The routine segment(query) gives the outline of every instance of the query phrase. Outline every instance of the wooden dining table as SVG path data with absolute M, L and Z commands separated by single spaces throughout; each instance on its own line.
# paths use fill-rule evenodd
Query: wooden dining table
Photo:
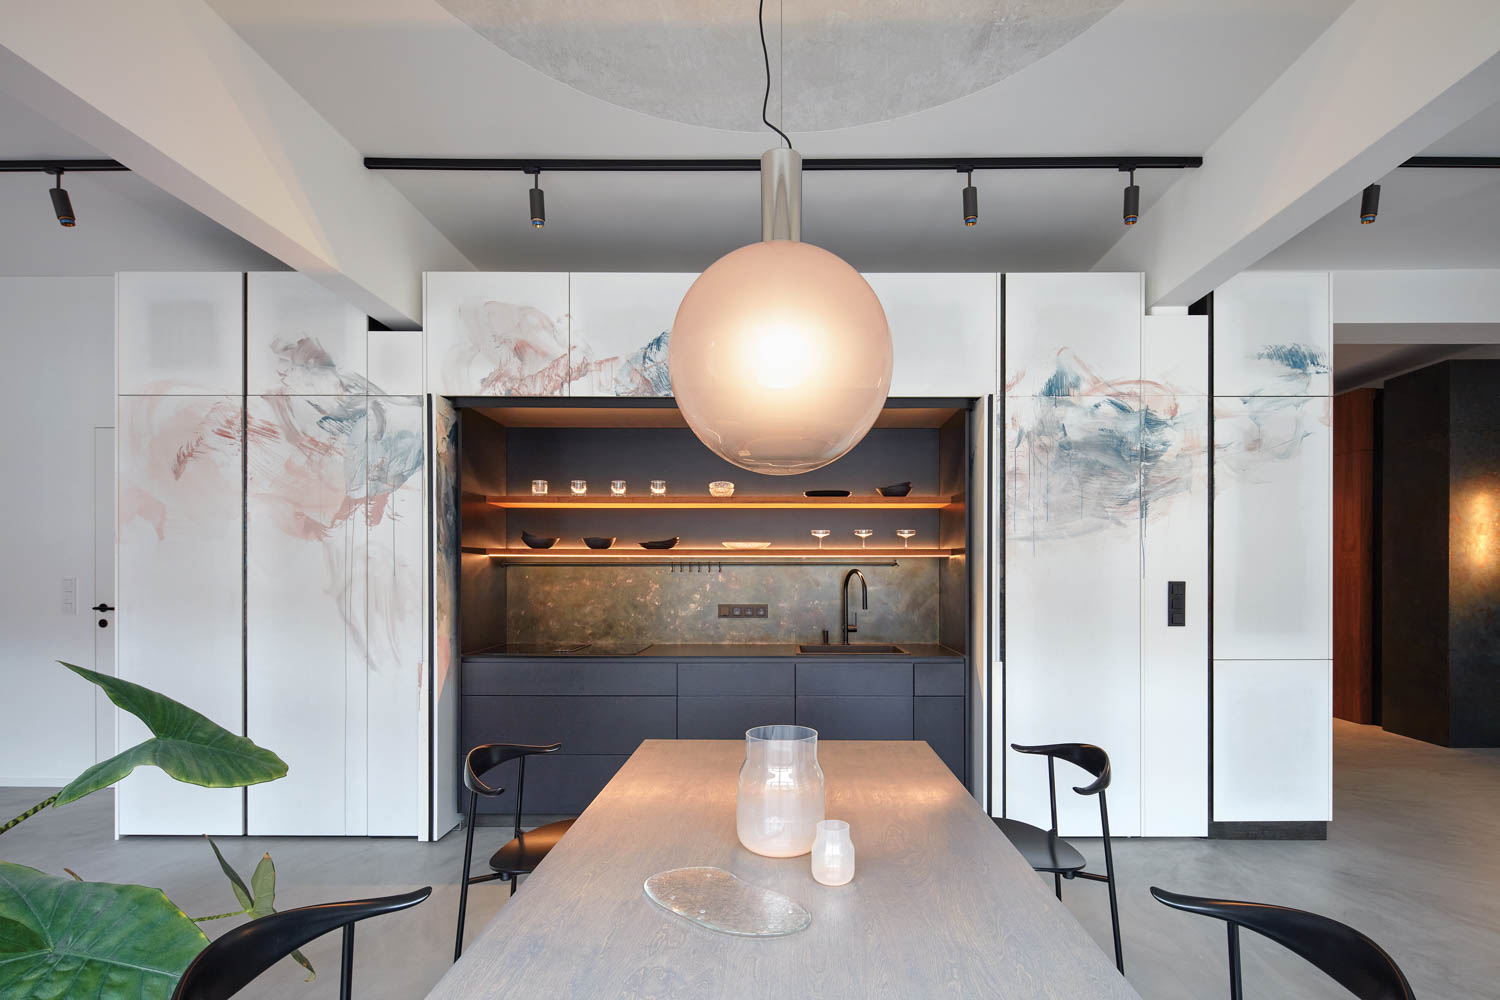
M 826 781 L 826 816 L 849 821 L 856 857 L 856 877 L 840 888 L 814 882 L 808 856 L 776 860 L 742 848 L 735 831 L 737 774 L 744 757 L 743 741 L 647 740 L 428 995 L 439 1000 L 491 998 L 941 998 L 1140 998 L 1097 944 L 1026 862 L 925 742 L 824 741 L 817 750 Z M 808 929 L 783 937 L 740 937 L 713 931 L 659 907 L 644 892 L 645 879 L 664 870 L 712 865 L 799 901 L 813 915 Z

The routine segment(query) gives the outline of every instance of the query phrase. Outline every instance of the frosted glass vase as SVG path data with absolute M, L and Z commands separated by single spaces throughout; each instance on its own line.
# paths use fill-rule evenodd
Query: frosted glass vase
M 813 846 L 817 824 L 825 817 L 824 776 L 817 760 L 817 730 L 799 726 L 778 725 L 753 728 L 746 732 L 746 757 L 739 774 L 737 806 L 737 834 L 744 848 L 767 857 L 795 857 L 809 853 Z
M 811 859 L 811 872 L 816 881 L 826 886 L 842 886 L 851 881 L 855 872 L 855 853 L 850 836 L 849 823 L 839 820 L 824 820 L 817 824 Z

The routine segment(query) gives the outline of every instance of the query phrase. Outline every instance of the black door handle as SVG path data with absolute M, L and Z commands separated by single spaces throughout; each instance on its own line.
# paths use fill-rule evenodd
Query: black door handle
M 116 610 L 113 606 L 101 602 L 101 603 L 92 607 L 92 610 L 99 612 L 106 612 Z

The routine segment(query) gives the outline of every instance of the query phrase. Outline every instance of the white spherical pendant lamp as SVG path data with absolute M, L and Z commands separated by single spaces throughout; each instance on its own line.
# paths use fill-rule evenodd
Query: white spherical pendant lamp
M 719 259 L 698 277 L 680 304 L 669 339 L 669 368 L 675 401 L 695 435 L 712 450 L 739 468 L 768 475 L 794 475 L 818 469 L 843 456 L 867 434 L 889 394 L 893 350 L 887 320 L 877 296 L 860 274 L 838 256 L 800 240 L 800 158 L 788 148 L 768 151 L 762 162 L 764 241 L 740 248 Z

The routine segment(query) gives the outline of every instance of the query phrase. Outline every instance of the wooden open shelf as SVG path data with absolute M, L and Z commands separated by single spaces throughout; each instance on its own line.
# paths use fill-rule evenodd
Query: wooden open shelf
M 849 509 L 872 510 L 880 509 L 903 510 L 942 509 L 961 501 L 960 497 L 936 496 L 883 497 L 878 495 L 841 497 L 767 496 L 740 495 L 728 497 L 677 495 L 630 495 L 619 497 L 598 494 L 579 496 L 568 494 L 525 495 L 512 496 L 486 495 L 485 501 L 494 506 L 510 509 L 591 510 L 618 509 Z
M 465 551 L 485 554 L 504 561 L 522 561 L 538 563 L 633 561 L 674 562 L 736 562 L 797 559 L 839 562 L 867 559 L 940 558 L 961 554 L 957 550 L 944 548 L 893 547 L 849 548 L 772 548 L 753 550 L 735 550 L 724 548 L 676 548 L 668 550 L 648 550 L 632 543 L 603 550 L 584 548 L 544 549 L 489 547 L 485 548 L 466 548 Z

